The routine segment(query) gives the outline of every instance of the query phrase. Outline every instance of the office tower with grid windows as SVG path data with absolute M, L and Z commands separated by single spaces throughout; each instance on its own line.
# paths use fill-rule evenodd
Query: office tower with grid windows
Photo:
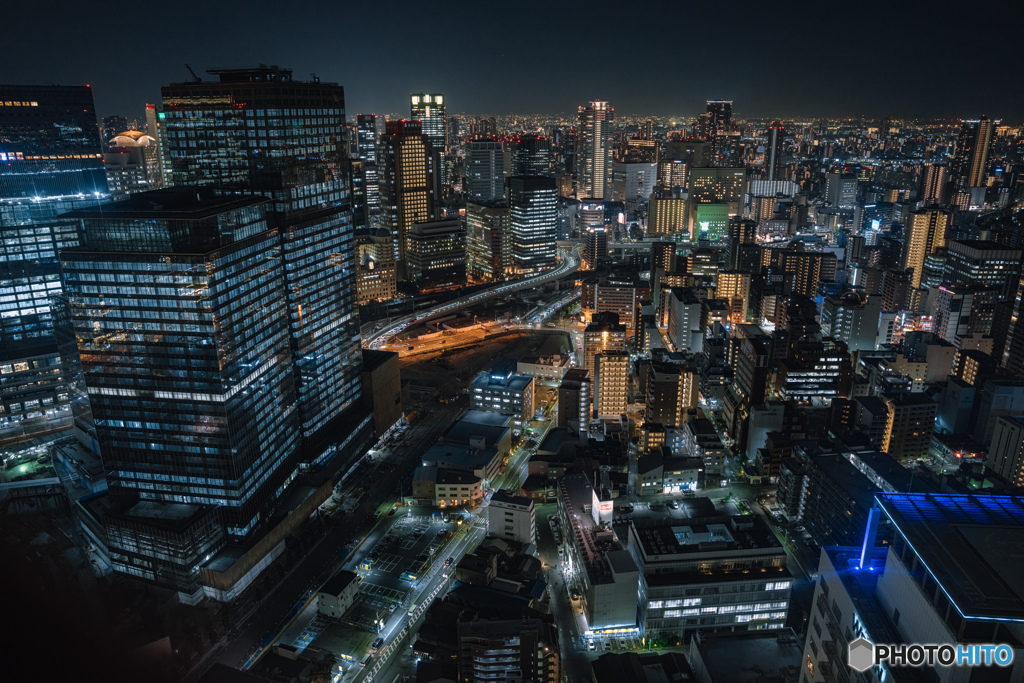
M 468 202 L 492 202 L 501 200 L 504 196 L 505 173 L 505 154 L 504 145 L 501 140 L 476 140 L 466 143 L 465 154 L 466 181 L 465 188 Z
M 380 200 L 377 149 L 377 127 L 376 114 L 358 114 L 356 127 L 358 156 L 364 163 L 365 191 L 368 224 L 371 228 L 380 212 Z
M 938 208 L 924 208 L 912 212 L 903 233 L 903 242 L 900 260 L 900 270 L 911 271 L 911 286 L 914 290 L 921 286 L 926 258 L 934 253 L 936 249 L 946 246 L 947 233 L 952 221 L 952 215 L 950 211 Z
M 784 180 L 781 160 L 782 156 L 785 129 L 782 123 L 774 120 L 769 126 L 767 140 L 765 147 L 765 166 L 768 181 Z
M 576 197 L 581 198 L 603 199 L 611 196 L 612 185 L 613 143 L 613 134 L 611 123 L 614 118 L 614 109 L 605 101 L 596 100 L 584 106 L 579 106 L 575 155 L 577 178 Z
M 509 226 L 512 244 L 512 269 L 518 274 L 532 273 L 555 265 L 557 250 L 557 229 L 558 225 L 557 190 L 554 178 L 538 176 L 514 176 L 509 179 Z
M 449 173 L 446 160 L 448 147 L 445 98 L 443 94 L 419 93 L 410 94 L 411 113 L 410 118 L 421 122 L 423 134 L 429 139 L 432 149 L 432 155 L 435 171 L 435 190 L 438 200 L 446 194 L 449 181 Z
M 287 288 L 292 358 L 306 461 L 312 466 L 340 453 L 342 460 L 361 455 L 365 419 L 360 403 L 361 352 L 355 282 L 356 265 L 350 175 L 345 143 L 344 87 L 335 83 L 295 80 L 290 69 L 262 65 L 255 68 L 207 70 L 218 80 L 177 83 L 162 88 L 172 183 L 176 186 L 217 186 L 218 193 L 266 197 L 269 227 L 276 229 Z
M 273 515 L 275 505 L 299 464 L 303 435 L 289 319 L 287 264 L 280 256 L 280 228 L 271 227 L 266 210 L 269 200 L 259 196 L 218 196 L 212 188 L 175 188 L 134 195 L 123 201 L 67 213 L 81 223 L 82 245 L 61 251 L 69 314 L 106 472 L 109 495 L 91 502 L 89 516 L 103 521 L 106 549 L 115 570 L 179 591 L 183 601 L 194 602 L 204 594 L 199 565 L 233 538 L 242 541 Z
M 396 258 L 399 263 L 399 280 L 404 279 L 404 269 L 407 258 L 408 236 L 414 223 L 432 220 L 435 216 L 434 211 L 435 194 L 434 185 L 435 166 L 431 159 L 432 150 L 430 139 L 424 134 L 420 121 L 388 121 L 378 149 L 380 174 L 381 224 L 392 232 L 396 245 Z
M 57 217 L 62 213 L 109 199 L 92 90 L 87 86 L 24 86 L 0 85 L 0 299 L 0 429 L 18 428 L 18 437 L 67 425 L 70 416 L 53 327 L 50 298 L 61 294 L 59 250 L 79 244 L 75 223 Z

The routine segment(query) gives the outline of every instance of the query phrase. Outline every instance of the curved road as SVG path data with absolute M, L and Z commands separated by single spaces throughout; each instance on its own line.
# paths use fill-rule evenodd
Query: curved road
M 378 348 L 385 344 L 387 339 L 397 334 L 412 324 L 432 318 L 439 315 L 459 310 L 468 305 L 477 303 L 523 289 L 529 289 L 571 273 L 580 267 L 580 257 L 577 247 L 557 250 L 562 261 L 558 266 L 533 277 L 501 285 L 412 314 L 396 319 L 387 327 L 365 335 L 362 342 L 363 348 Z

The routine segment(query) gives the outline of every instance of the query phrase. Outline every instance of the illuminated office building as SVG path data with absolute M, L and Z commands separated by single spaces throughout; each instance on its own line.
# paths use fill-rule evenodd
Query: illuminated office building
M 56 217 L 70 210 L 109 199 L 92 91 L 88 86 L 0 86 L 0 309 L 0 428 L 19 425 L 29 434 L 34 427 L 69 417 L 67 394 L 61 382 L 61 368 L 54 333 L 50 299 L 62 292 L 59 250 L 79 244 L 75 223 Z
M 465 150 L 466 186 L 467 202 L 489 202 L 501 200 L 504 195 L 504 146 L 501 140 L 481 140 L 467 142 Z
M 360 113 L 357 117 L 357 126 L 356 131 L 358 156 L 364 163 L 365 191 L 368 225 L 372 226 L 380 211 L 379 173 L 377 151 L 377 124 L 376 115 L 372 114 L 366 115 Z
M 429 138 L 423 133 L 420 121 L 387 121 L 385 133 L 380 139 L 379 156 L 381 211 L 381 225 L 391 230 L 396 242 L 396 257 L 400 264 L 400 276 L 406 260 L 409 233 L 414 223 L 428 221 L 434 218 L 434 166 L 431 160 L 431 144 Z
M 445 113 L 446 109 L 444 94 L 413 93 L 410 97 L 411 108 L 410 119 L 422 122 L 422 132 L 430 141 L 435 172 L 435 191 L 439 198 L 445 193 L 448 186 L 449 176 L 446 160 L 448 145 L 446 119 Z
M 255 68 L 208 70 L 217 80 L 170 84 L 162 89 L 173 185 L 218 185 L 219 191 L 267 197 L 269 226 L 277 228 L 288 293 L 291 345 L 306 457 L 313 461 L 335 453 L 337 444 L 348 443 L 364 420 L 345 411 L 360 410 L 360 375 L 362 362 L 355 283 L 356 265 L 350 177 L 346 161 L 344 88 L 336 83 L 294 80 L 290 70 L 261 65 Z M 361 454 L 355 446 L 345 457 Z
M 557 190 L 554 178 L 538 176 L 514 176 L 509 179 L 509 225 L 512 243 L 512 268 L 518 274 L 531 273 L 555 265 L 557 250 L 557 229 L 558 225 Z
M 511 153 L 511 175 L 518 176 L 551 176 L 551 139 L 547 137 L 531 134 L 516 137 L 510 141 Z
M 773 121 L 769 127 L 768 132 L 768 138 L 765 147 L 765 168 L 767 172 L 767 178 L 769 181 L 784 180 L 781 160 L 782 156 L 782 149 L 785 133 L 785 129 L 781 122 Z
M 512 242 L 509 227 L 509 217 L 508 206 L 503 202 L 471 202 L 466 203 L 466 238 L 467 276 L 471 282 L 490 282 L 504 280 L 512 269 Z

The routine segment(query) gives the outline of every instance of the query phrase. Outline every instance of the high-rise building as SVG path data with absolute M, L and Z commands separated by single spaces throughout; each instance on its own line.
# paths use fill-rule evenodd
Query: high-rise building
M 689 183 L 689 195 L 691 202 L 702 203 L 726 203 L 735 205 L 736 209 L 733 214 L 738 213 L 738 209 L 742 204 L 747 188 L 747 177 L 745 168 L 720 167 L 722 168 L 695 168 L 690 172 Z
M 347 444 L 343 459 L 362 455 L 360 438 L 353 438 L 352 423 L 361 424 L 363 419 L 343 414 L 350 409 L 359 411 L 361 356 L 355 282 L 356 265 L 350 182 L 347 163 L 344 88 L 336 83 L 294 80 L 289 69 L 262 65 L 255 68 L 207 70 L 219 80 L 178 83 L 162 87 L 173 185 L 218 185 L 222 191 L 263 196 L 271 200 L 268 219 L 279 237 L 287 288 L 293 361 L 306 456 L 315 459 L 333 453 L 335 444 Z
M 835 208 L 853 210 L 856 205 L 858 190 L 858 179 L 855 173 L 846 173 L 839 171 L 833 171 L 826 175 L 825 197 L 828 204 Z
M 446 193 L 449 181 L 449 175 L 446 159 L 448 148 L 446 117 L 446 106 L 443 94 L 414 93 L 410 95 L 411 109 L 410 119 L 421 121 L 423 134 L 429 139 L 431 145 L 433 164 L 435 171 L 435 191 L 439 200 Z
M 459 218 L 414 223 L 407 236 L 407 279 L 425 289 L 460 287 L 466 283 L 466 227 Z
M 577 138 L 575 151 L 577 174 L 576 197 L 582 198 L 604 199 L 611 196 L 613 148 L 613 132 L 610 124 L 614 117 L 614 109 L 606 102 L 596 100 L 578 108 Z
M 102 147 L 110 146 L 112 139 L 121 133 L 129 129 L 129 125 L 126 117 L 114 114 L 103 117 L 102 122 Z
M 511 148 L 511 176 L 551 176 L 551 141 L 549 137 L 531 134 L 526 134 L 512 139 L 509 144 Z
M 465 190 L 468 202 L 491 202 L 501 200 L 504 195 L 504 146 L 501 140 L 479 140 L 467 142 L 465 149 L 465 157 L 466 179 Z
M 995 472 L 1012 486 L 1024 486 L 1024 417 L 999 416 L 996 420 L 987 461 L 988 468 Z
M 5 291 L 0 324 L 0 368 L 5 376 L 0 386 L 0 429 L 18 424 L 27 434 L 51 421 L 68 418 L 67 394 L 61 383 L 61 365 L 57 351 L 50 300 L 62 291 L 59 251 L 79 244 L 75 222 L 56 218 L 68 210 L 107 201 L 109 195 L 92 93 L 88 86 L 0 86 L 0 286 Z
M 865 297 L 856 293 L 850 293 L 842 296 L 827 296 L 821 306 L 820 322 L 822 335 L 834 337 L 846 343 L 851 352 L 858 351 L 875 350 L 880 343 L 884 343 L 888 336 L 888 328 L 881 330 L 881 296 Z
M 933 331 L 937 336 L 958 347 L 962 346 L 966 338 L 973 335 L 982 336 L 991 334 L 995 312 L 999 299 L 998 288 L 956 283 L 944 283 L 938 287 L 933 310 Z
M 645 421 L 660 424 L 667 427 L 681 427 L 686 421 L 687 411 L 697 407 L 699 396 L 699 377 L 695 367 L 689 365 L 656 361 L 651 361 L 645 368 L 641 378 L 644 387 L 645 401 Z
M 150 167 L 157 163 L 157 141 L 144 133 L 137 131 L 124 131 L 110 140 L 110 147 L 103 152 L 103 161 L 111 197 L 116 201 L 137 193 L 153 189 L 160 189 L 160 185 L 150 185 L 151 180 L 157 176 L 157 170 Z
M 728 301 L 730 313 L 730 319 L 733 324 L 745 323 L 747 321 L 750 292 L 751 274 L 747 272 L 728 270 L 718 272 L 716 283 L 716 297 Z
M 981 286 L 997 286 L 1012 285 L 1004 291 L 1008 297 L 1012 292 L 1012 287 L 1020 270 L 1022 253 L 1021 249 L 1008 247 L 997 242 L 974 240 L 952 240 L 947 243 L 946 258 L 944 265 L 943 280 L 950 283 L 964 283 Z
M 584 247 L 581 267 L 585 270 L 593 270 L 608 256 L 608 238 L 605 226 L 605 205 L 603 201 L 588 198 L 581 200 L 577 210 L 577 217 L 580 235 L 584 241 Z
M 377 118 L 375 114 L 358 114 L 356 127 L 358 158 L 364 162 L 365 191 L 367 216 L 367 226 L 375 227 L 376 218 L 380 213 L 381 204 L 380 195 L 377 147 L 378 143 Z
M 509 213 L 507 204 L 499 201 L 486 203 L 469 201 L 466 205 L 466 228 L 467 276 L 471 282 L 491 282 L 503 280 L 512 273 L 513 264 L 511 232 L 509 228 Z
M 706 112 L 698 119 L 697 130 L 697 136 L 705 139 L 710 144 L 712 164 L 716 166 L 726 165 L 725 135 L 732 130 L 732 101 L 722 100 L 708 100 Z
M 397 297 L 397 281 L 393 239 L 389 231 L 382 228 L 370 228 L 357 235 L 357 264 L 356 283 L 358 304 L 362 306 L 374 302 L 388 301 Z
M 930 163 L 923 166 L 920 193 L 920 200 L 927 205 L 944 203 L 948 194 L 947 185 L 949 180 L 948 173 L 948 166 L 941 164 Z
M 648 215 L 648 235 L 662 237 L 688 232 L 688 224 L 687 199 L 685 194 L 665 188 L 659 187 L 650 195 Z
M 904 230 L 900 267 L 903 271 L 912 270 L 911 281 L 912 290 L 921 287 L 926 257 L 930 255 L 937 249 L 946 245 L 947 233 L 953 217 L 949 210 L 938 208 L 923 208 L 912 212 Z
M 146 104 L 147 135 L 157 142 L 152 150 L 147 149 L 147 169 L 150 173 L 149 184 L 151 189 L 163 188 L 170 185 L 169 157 L 166 115 L 163 110 L 152 104 Z
M 391 230 L 396 242 L 396 257 L 399 262 L 399 276 L 403 278 L 408 244 L 408 235 L 414 223 L 428 221 L 434 218 L 435 193 L 433 176 L 436 168 L 431 159 L 431 144 L 429 138 L 423 133 L 420 121 L 388 121 L 378 149 L 378 162 L 380 175 L 381 225 Z
M 926 458 L 928 454 L 934 430 L 934 426 L 938 405 L 935 401 L 921 393 L 905 393 L 896 398 L 885 398 L 888 414 L 881 450 L 899 460 L 910 461 Z
M 618 315 L 611 312 L 603 312 L 594 315 L 591 323 L 585 328 L 583 336 L 583 368 L 588 372 L 591 379 L 595 377 L 595 355 L 602 353 L 628 351 L 627 341 L 628 334 L 626 326 L 620 323 Z
M 245 538 L 272 515 L 275 502 L 300 463 L 302 433 L 291 340 L 286 260 L 281 258 L 279 229 L 269 225 L 264 197 L 217 197 L 211 189 L 173 189 L 133 196 L 123 201 L 68 213 L 80 221 L 84 244 L 61 252 L 71 317 L 112 500 L 106 515 L 119 521 L 108 528 L 107 539 L 116 570 L 195 596 L 201 589 L 196 551 L 216 552 L 228 537 Z M 203 543 L 203 548 L 176 548 L 160 538 L 168 529 L 198 528 L 190 543 Z
M 1018 279 L 1011 306 L 1011 313 L 1009 325 L 1009 337 L 1005 345 L 1001 362 L 1002 366 L 1011 373 L 1019 377 L 1024 377 L 1024 273 Z
M 530 273 L 553 266 L 556 261 L 558 220 L 557 191 L 554 178 L 539 176 L 514 176 L 509 179 L 509 224 L 512 246 L 512 268 L 516 274 Z
M 765 168 L 767 172 L 767 179 L 770 181 L 781 180 L 787 180 L 783 176 L 782 155 L 785 129 L 782 123 L 777 121 L 773 121 L 768 128 L 768 133 L 765 148 Z
M 653 162 L 622 162 L 618 161 L 613 163 L 613 176 L 611 201 L 624 202 L 628 211 L 636 211 L 639 203 L 646 203 L 656 185 L 657 177 L 657 164 Z
M 628 399 L 630 357 L 628 351 L 608 351 L 594 355 L 594 414 L 599 418 L 606 418 L 617 419 L 627 411 Z
M 558 388 L 558 427 L 568 429 L 577 434 L 586 434 L 590 421 L 591 407 L 592 383 L 587 369 L 573 368 L 566 371 Z
M 983 115 L 980 119 L 962 121 L 950 167 L 950 175 L 956 189 L 963 190 L 984 186 L 987 175 L 987 166 L 989 150 L 994 131 L 994 122 Z

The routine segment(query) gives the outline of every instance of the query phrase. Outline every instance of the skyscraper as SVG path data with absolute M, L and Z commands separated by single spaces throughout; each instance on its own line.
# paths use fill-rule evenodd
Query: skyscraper
M 984 186 L 987 175 L 988 154 L 994 130 L 994 122 L 983 115 L 979 120 L 970 120 L 962 121 L 950 167 L 951 178 L 956 188 L 962 190 Z
M 706 111 L 699 123 L 698 137 L 702 137 L 710 144 L 712 165 L 717 166 L 727 165 L 724 146 L 724 134 L 732 130 L 732 101 L 722 100 L 707 100 L 706 105 Z
M 613 138 L 610 124 L 614 117 L 614 109 L 606 102 L 596 100 L 578 108 L 577 139 L 576 138 L 577 197 L 584 198 L 603 199 L 611 194 L 613 148 Z
M 514 271 L 519 274 L 534 272 L 554 265 L 556 261 L 558 216 L 557 207 L 557 190 L 554 178 L 538 176 L 514 176 L 509 179 L 509 221 L 512 244 L 512 262 Z
M 466 184 L 467 201 L 476 202 L 490 202 L 502 199 L 504 195 L 504 146 L 501 140 L 481 140 L 467 142 L 465 149 Z
M 270 199 L 268 220 L 279 236 L 288 296 L 291 346 L 306 456 L 314 460 L 333 451 L 332 444 L 346 443 L 358 452 L 359 439 L 347 439 L 362 420 L 342 414 L 359 406 L 361 359 L 355 285 L 356 266 L 350 183 L 346 161 L 344 88 L 335 83 L 293 80 L 291 70 L 262 65 L 255 68 L 207 70 L 219 80 L 171 84 L 162 88 L 173 184 L 194 186 L 215 185 L 223 192 L 262 196 Z
M 782 157 L 782 146 L 785 130 L 781 122 L 773 121 L 770 125 L 768 131 L 767 142 L 765 148 L 765 166 L 767 173 L 767 178 L 769 181 L 780 180 L 784 180 L 783 176 L 781 159 Z
M 512 241 L 509 226 L 509 216 L 508 205 L 503 202 L 480 203 L 469 201 L 466 205 L 466 224 L 467 278 L 472 282 L 490 282 L 503 280 L 512 271 Z
M 377 151 L 377 127 L 376 114 L 358 114 L 357 119 L 357 142 L 358 156 L 364 163 L 365 190 L 368 225 L 373 226 L 376 218 L 380 213 L 380 201 L 379 178 Z
M 0 288 L 4 289 L 0 330 L 0 369 L 5 377 L 0 384 L 0 428 L 19 425 L 29 432 L 51 419 L 67 418 L 67 395 L 61 384 L 60 362 L 54 337 L 50 298 L 61 293 L 59 250 L 78 245 L 75 222 L 55 218 L 66 211 L 106 200 L 109 196 L 92 93 L 88 86 L 0 86 Z
M 396 240 L 396 257 L 399 262 L 399 279 L 403 278 L 403 269 L 406 259 L 408 234 L 414 223 L 431 220 L 434 216 L 434 166 L 431 160 L 432 147 L 419 121 L 403 121 L 387 121 L 385 133 L 381 138 L 379 152 L 381 209 L 382 226 L 391 230 Z
M 930 163 L 924 165 L 923 169 L 920 195 L 921 201 L 926 204 L 944 203 L 947 192 L 946 186 L 948 182 L 948 167 L 943 164 L 939 164 Z
M 296 468 L 302 434 L 290 334 L 286 261 L 280 257 L 280 230 L 269 226 L 265 197 L 216 196 L 212 188 L 172 189 L 131 196 L 124 201 L 76 211 L 67 216 L 80 220 L 84 244 L 61 252 L 69 306 L 112 501 L 106 506 L 107 538 L 115 569 L 194 596 L 200 591 L 199 562 L 225 544 L 225 536 L 245 537 L 272 514 L 268 506 Z M 174 516 L 174 529 L 192 529 L 172 544 L 166 515 Z
M 527 176 L 551 176 L 551 141 L 548 137 L 532 134 L 527 134 L 511 139 L 511 161 L 512 175 Z
M 447 190 L 449 177 L 446 159 L 448 145 L 444 94 L 415 93 L 410 96 L 411 106 L 411 119 L 421 121 L 423 134 L 428 138 L 432 146 L 435 172 L 435 191 L 439 199 Z
M 921 286 L 926 258 L 938 248 L 946 246 L 946 234 L 952 218 L 951 211 L 937 208 L 924 208 L 912 212 L 904 231 L 900 267 L 904 271 L 912 269 L 911 286 L 914 290 Z

